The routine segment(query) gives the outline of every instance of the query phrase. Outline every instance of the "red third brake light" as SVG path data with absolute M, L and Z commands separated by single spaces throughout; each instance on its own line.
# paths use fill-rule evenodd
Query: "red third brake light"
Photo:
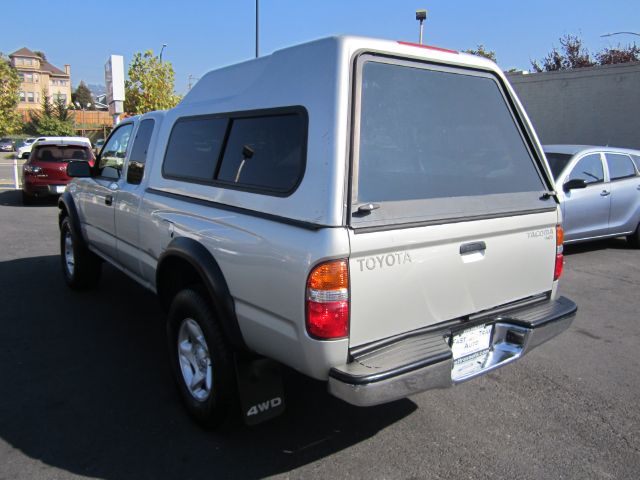
M 438 51 L 448 53 L 458 54 L 459 52 L 452 50 L 444 48 L 438 47 L 422 44 L 418 44 L 409 42 L 401 41 L 397 41 L 397 43 L 403 45 L 407 46 L 411 46 L 421 48 Z
M 554 281 L 559 279 L 562 274 L 563 270 L 564 261 L 563 254 L 563 248 L 564 234 L 563 229 L 561 225 L 556 225 L 556 253 L 554 275 Z
M 307 332 L 313 337 L 321 340 L 341 338 L 348 336 L 349 316 L 349 278 L 347 261 L 343 259 L 323 263 L 315 267 L 308 276 L 306 295 L 306 324 Z

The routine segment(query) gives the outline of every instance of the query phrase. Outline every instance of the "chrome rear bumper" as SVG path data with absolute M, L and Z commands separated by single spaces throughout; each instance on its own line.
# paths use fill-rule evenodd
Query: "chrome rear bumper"
M 415 333 L 383 344 L 378 343 L 374 348 L 354 354 L 353 361 L 330 370 L 328 388 L 331 394 L 357 406 L 369 406 L 385 403 L 430 389 L 446 388 L 486 373 L 516 360 L 534 348 L 556 336 L 568 328 L 575 317 L 577 306 L 564 296 L 554 300 L 549 300 L 529 306 L 502 311 L 498 314 L 476 319 L 453 327 L 449 325 L 439 330 Z M 468 375 L 456 377 L 452 373 L 454 362 L 449 342 L 452 332 L 480 324 L 494 324 L 489 353 L 481 370 Z

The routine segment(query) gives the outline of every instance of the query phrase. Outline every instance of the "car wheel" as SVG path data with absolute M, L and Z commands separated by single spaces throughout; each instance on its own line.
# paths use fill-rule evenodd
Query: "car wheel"
M 24 191 L 22 191 L 22 201 L 23 205 L 33 205 L 35 200 L 34 197 L 28 194 Z
M 238 404 L 237 387 L 234 368 L 233 351 L 224 338 L 217 317 L 208 300 L 204 289 L 196 287 L 180 291 L 173 299 L 168 316 L 167 327 L 170 360 L 179 391 L 189 413 L 204 427 L 213 428 L 233 418 Z
M 87 289 L 93 287 L 98 283 L 101 272 L 101 262 L 100 258 L 84 246 L 80 244 L 72 227 L 69 217 L 65 217 L 61 223 L 60 234 L 60 255 L 62 270 L 67 284 L 72 288 L 78 290 Z
M 626 237 L 629 244 L 632 248 L 640 248 L 640 224 L 639 224 L 634 233 Z

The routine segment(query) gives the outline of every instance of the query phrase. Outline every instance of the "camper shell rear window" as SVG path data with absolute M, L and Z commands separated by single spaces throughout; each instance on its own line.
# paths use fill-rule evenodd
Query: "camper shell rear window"
M 357 59 L 352 159 L 353 177 L 352 186 L 351 223 L 355 228 L 493 216 L 544 208 L 555 208 L 553 201 L 541 200 L 541 193 L 549 189 L 517 117 L 499 80 L 490 72 L 444 66 L 363 54 Z

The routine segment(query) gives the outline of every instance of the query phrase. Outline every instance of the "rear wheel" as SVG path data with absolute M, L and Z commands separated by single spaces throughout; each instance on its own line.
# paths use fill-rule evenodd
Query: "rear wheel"
M 208 428 L 213 428 L 230 419 L 235 413 L 237 404 L 237 391 L 232 350 L 224 338 L 216 315 L 211 306 L 203 289 L 196 287 L 180 291 L 173 300 L 168 317 L 167 328 L 170 358 L 174 373 L 182 399 L 188 411 L 199 423 Z
M 86 289 L 93 287 L 98 283 L 101 272 L 101 259 L 79 242 L 77 237 L 71 226 L 71 222 L 69 217 L 65 217 L 61 223 L 60 234 L 60 254 L 62 270 L 67 283 L 71 288 L 79 290 Z
M 629 244 L 632 248 L 640 248 L 640 226 L 639 224 L 634 233 L 626 237 Z

